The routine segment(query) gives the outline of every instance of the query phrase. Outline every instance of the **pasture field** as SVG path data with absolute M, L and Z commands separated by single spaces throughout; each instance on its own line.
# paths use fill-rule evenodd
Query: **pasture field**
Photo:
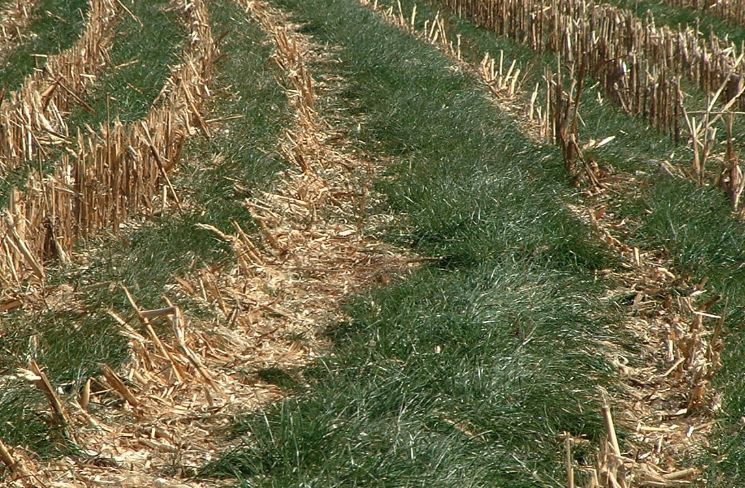
M 745 262 L 742 152 L 745 127 L 745 2 L 532 0 L 0 0 L 0 483 L 9 486 L 243 486 L 664 487 L 745 485 Z

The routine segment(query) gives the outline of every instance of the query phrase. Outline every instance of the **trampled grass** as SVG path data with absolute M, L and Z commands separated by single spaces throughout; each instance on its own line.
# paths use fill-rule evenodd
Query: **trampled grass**
M 284 125 L 285 95 L 275 81 L 264 33 L 253 23 L 235 22 L 245 16 L 241 10 L 227 3 L 213 6 L 211 14 L 215 32 L 227 32 L 214 85 L 213 118 L 240 115 L 244 118 L 223 123 L 210 141 L 188 143 L 174 185 L 191 206 L 189 212 L 165 215 L 143 223 L 134 218 L 130 229 L 117 236 L 103 235 L 91 243 L 81 243 L 80 258 L 86 265 L 49 270 L 50 281 L 46 299 L 51 309 L 33 310 L 19 309 L 3 316 L 3 344 L 0 360 L 4 368 L 26 367 L 30 354 L 42 365 L 55 385 L 65 385 L 65 394 L 76 396 L 87 378 L 100 373 L 100 363 L 116 367 L 127 355 L 126 342 L 107 313 L 109 309 L 127 314 L 131 309 L 121 289 L 127 285 L 142 306 L 161 306 L 163 295 L 175 276 L 201 266 L 218 266 L 232 255 L 227 246 L 207 232 L 196 228 L 194 224 L 207 222 L 225 228 L 232 219 L 247 227 L 249 217 L 241 205 L 245 197 L 235 191 L 235 182 L 239 181 L 248 188 L 266 187 L 271 177 L 284 166 L 270 152 Z M 24 445 L 43 456 L 67 454 L 70 448 L 59 434 L 50 429 L 39 409 L 45 399 L 25 382 L 5 383 L 0 402 L 0 437 L 10 445 Z M 187 312 L 197 317 L 209 315 L 209 310 L 191 309 L 184 303 Z M 64 304 L 58 309 L 54 297 L 63 297 Z

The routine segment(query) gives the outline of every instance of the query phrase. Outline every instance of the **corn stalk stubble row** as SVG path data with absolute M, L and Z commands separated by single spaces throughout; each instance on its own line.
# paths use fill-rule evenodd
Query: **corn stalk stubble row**
M 369 195 L 364 181 L 373 169 L 365 162 L 347 153 L 336 132 L 315 110 L 315 83 L 307 69 L 308 44 L 286 24 L 281 14 L 255 2 L 241 3 L 271 35 L 277 46 L 276 62 L 284 74 L 284 84 L 297 122 L 279 148 L 299 170 L 278 184 L 276 190 L 246 201 L 246 207 L 263 233 L 263 242 L 248 236 L 236 223 L 229 233 L 206 223 L 200 225 L 231 245 L 236 257 L 235 267 L 225 270 L 208 269 L 175 279 L 179 291 L 217 309 L 223 320 L 208 329 L 191 324 L 181 309 L 165 297 L 167 307 L 157 310 L 141 310 L 131 292 L 125 290 L 140 327 L 136 327 L 116 311 L 109 312 L 130 342 L 131 358 L 119 373 L 104 365 L 102 378 L 89 379 L 76 401 L 61 407 L 72 420 L 66 424 L 70 435 L 100 466 L 58 463 L 41 470 L 19 450 L 13 453 L 18 479 L 69 478 L 70 483 L 111 482 L 123 486 L 144 486 L 160 475 L 159 486 L 188 486 L 179 477 L 190 474 L 225 448 L 213 433 L 226 427 L 235 412 L 258 406 L 281 396 L 279 388 L 258 382 L 245 370 L 272 367 L 295 367 L 307 363 L 325 346 L 316 336 L 318 326 L 334 318 L 340 297 L 374 283 L 386 283 L 395 275 L 407 272 L 418 260 L 362 237 L 364 206 Z M 158 335 L 152 323 L 166 320 L 173 333 L 170 341 Z M 16 374 L 38 384 L 41 374 L 21 371 Z M 118 412 L 109 408 L 113 391 L 122 398 Z M 95 412 L 106 407 L 109 418 L 120 422 L 102 422 Z M 172 478 L 163 473 L 176 466 L 178 471 Z M 70 290 L 59 289 L 61 304 Z M 211 483 L 188 482 L 189 486 L 207 486 Z M 304 334 L 307 340 L 290 339 Z
M 209 136 L 210 129 L 199 111 L 203 101 L 210 96 L 208 85 L 215 56 L 215 48 L 210 31 L 203 18 L 205 11 L 190 4 L 182 4 L 181 8 L 191 31 L 189 44 L 184 51 L 181 64 L 175 69 L 147 117 L 139 122 L 126 125 L 117 120 L 103 126 L 99 133 L 77 131 L 75 154 L 63 154 L 55 169 L 54 175 L 42 179 L 36 174 L 30 175 L 25 192 L 14 191 L 8 207 L 0 224 L 0 286 L 6 290 L 34 281 L 43 282 L 45 278 L 44 263 L 52 258 L 65 263 L 78 238 L 88 238 L 105 228 L 116 232 L 128 216 L 141 213 L 149 214 L 163 210 L 169 197 L 178 207 L 178 197 L 170 184 L 170 174 L 179 161 L 186 138 L 200 131 Z
M 513 0 L 443 0 L 444 4 L 459 15 L 473 19 L 477 24 L 517 40 L 540 52 L 557 52 L 572 72 L 596 79 L 600 82 L 607 96 L 629 113 L 642 116 L 656 129 L 672 134 L 677 139 L 690 138 L 694 154 L 690 169 L 683 169 L 683 173 L 703 184 L 707 174 L 707 159 L 717 161 L 720 167 L 708 172 L 730 197 L 734 211 L 741 211 L 741 194 L 745 187 L 737 153 L 732 149 L 735 138 L 727 136 L 726 149 L 719 152 L 713 150 L 716 122 L 723 120 L 724 130 L 728 127 L 727 117 L 741 109 L 745 90 L 745 65 L 739 48 L 710 34 L 708 39 L 690 27 L 680 31 L 656 26 L 652 17 L 641 21 L 628 11 L 583 0 L 560 2 L 554 0 L 524 2 Z M 705 92 L 712 94 L 705 113 L 687 113 L 681 84 L 681 76 L 688 76 Z M 563 148 L 569 148 L 570 157 L 574 144 L 566 140 L 561 142 Z M 555 137 L 561 133 L 554 125 Z
M 119 3 L 115 0 L 91 0 L 88 20 L 82 37 L 69 49 L 57 55 L 48 57 L 41 68 L 29 75 L 20 89 L 10 94 L 7 101 L 0 99 L 0 175 L 4 175 L 25 163 L 42 163 L 48 156 L 52 147 L 69 145 L 70 135 L 63 116 L 74 106 L 82 106 L 90 110 L 83 99 L 87 89 L 95 83 L 96 75 L 109 66 L 108 51 L 112 42 L 116 22 L 119 17 Z

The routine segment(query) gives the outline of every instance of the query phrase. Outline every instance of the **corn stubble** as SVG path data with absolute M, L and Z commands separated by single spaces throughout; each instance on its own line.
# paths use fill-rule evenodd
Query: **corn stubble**
M 178 206 L 178 199 L 170 183 L 169 175 L 179 161 L 186 138 L 199 132 L 209 135 L 209 127 L 199 112 L 203 101 L 210 96 L 208 85 L 215 54 L 210 32 L 199 17 L 205 14 L 190 6 L 183 6 L 185 18 L 194 29 L 191 44 L 184 53 L 182 62 L 176 69 L 146 118 L 138 123 L 126 124 L 114 120 L 102 127 L 100 133 L 78 131 L 74 138 L 76 150 L 63 153 L 56 166 L 55 175 L 44 178 L 33 173 L 29 178 L 25 192 L 13 191 L 8 209 L 0 226 L 4 229 L 0 265 L 3 287 L 11 288 L 33 280 L 44 282 L 44 261 L 57 258 L 64 263 L 78 238 L 86 239 L 107 228 L 117 231 L 122 223 L 133 214 L 150 214 L 163 211 L 169 198 Z M 67 77 L 56 77 L 47 93 L 63 96 L 73 92 L 61 89 Z M 31 125 L 26 123 L 27 141 L 39 141 Z M 53 107 L 60 123 L 64 122 L 55 102 L 50 99 L 46 107 Z M 45 121 L 41 112 L 32 107 L 23 111 Z M 22 146 L 32 156 L 35 147 L 44 155 L 43 145 Z M 35 95 L 30 98 L 40 106 L 44 105 L 41 96 Z M 66 97 L 64 104 L 76 103 L 77 98 Z M 100 37 L 97 41 L 86 41 L 93 46 L 100 46 Z M 5 113 L 18 114 L 9 105 Z M 68 69 L 79 74 L 80 69 L 76 66 Z M 4 127 L 17 127 L 19 124 L 5 124 Z M 98 35 L 110 35 L 107 31 L 99 31 Z M 166 188 L 171 192 L 164 194 L 160 188 Z
M 307 47 L 277 14 L 255 2 L 242 2 L 273 37 L 296 122 L 280 149 L 299 170 L 273 190 L 244 203 L 265 238 L 260 243 L 236 224 L 230 232 L 205 223 L 201 226 L 232 246 L 237 268 L 223 275 L 207 270 L 177 279 L 183 292 L 217 304 L 229 325 L 208 332 L 192 326 L 183 311 L 172 303 L 160 310 L 141 310 L 130 292 L 126 293 L 144 336 L 118 310 L 109 312 L 130 342 L 132 357 L 121 373 L 105 366 L 94 393 L 89 382 L 70 413 L 39 366 L 33 363 L 23 377 L 43 391 L 53 411 L 52 419 L 72 441 L 108 460 L 124 450 L 124 461 L 140 466 L 142 449 L 160 459 L 178 452 L 185 465 L 197 466 L 218 450 L 203 423 L 221 424 L 235 403 L 254 406 L 280 397 L 279 388 L 234 380 L 231 364 L 302 366 L 325 345 L 319 342 L 268 344 L 281 328 L 312 337 L 317 324 L 327 320 L 329 304 L 373 281 L 406 272 L 417 260 L 362 237 L 365 201 L 370 195 L 360 178 L 374 169 L 334 145 L 335 131 L 316 112 L 315 84 L 306 67 Z M 69 134 L 62 114 L 74 105 L 84 105 L 81 96 L 105 63 L 113 24 L 119 14 L 118 2 L 93 1 L 88 30 L 76 47 L 49 62 L 0 108 L 3 174 L 26 161 L 41 159 L 53 148 L 75 144 L 75 154 L 64 153 L 53 176 L 31 175 L 25 192 L 14 191 L 0 225 L 0 285 L 5 289 L 46 282 L 44 263 L 55 258 L 65 263 L 77 239 L 90 237 L 103 229 L 117 230 L 134 214 L 153 214 L 182 204 L 168 176 L 178 164 L 186 138 L 200 132 L 209 138 L 210 128 L 201 113 L 217 54 L 203 2 L 181 2 L 192 41 L 148 117 L 136 124 L 109 123 L 99 132 Z M 627 12 L 578 0 L 568 2 L 448 1 L 448 7 L 499 33 L 518 38 L 540 52 L 557 51 L 569 68 L 547 71 L 545 111 L 537 106 L 537 89 L 524 110 L 537 123 L 539 136 L 559 143 L 568 172 L 584 176 L 595 189 L 603 189 L 602 176 L 583 153 L 578 134 L 579 103 L 586 75 L 601 80 L 607 95 L 631 114 L 643 115 L 656 128 L 682 138 L 681 117 L 686 119 L 695 154 L 690 176 L 704 184 L 707 158 L 712 154 L 714 123 L 723 119 L 727 125 L 726 153 L 719 183 L 729 192 L 735 211 L 739 209 L 743 183 L 732 132 L 732 109 L 742 109 L 745 68 L 732 47 L 713 37 L 707 41 L 690 29 L 679 32 L 655 27 L 653 19 L 637 20 Z M 668 271 L 663 262 L 627 247 L 611 236 L 598 210 L 590 217 L 599 233 L 635 264 L 637 280 L 628 286 L 637 293 L 633 305 L 641 310 L 660 295 L 666 316 L 668 371 L 658 372 L 624 370 L 631 378 L 659 386 L 661 402 L 674 406 L 687 394 L 685 411 L 668 412 L 671 421 L 664 427 L 634 426 L 642 442 L 667 442 L 681 432 L 679 418 L 712 408 L 707 388 L 718 367 L 724 317 L 708 313 L 712 303 L 695 303 L 705 284 L 692 284 Z M 660 449 L 639 454 L 651 462 L 623 457 L 618 446 L 610 406 L 603 409 L 608 438 L 589 477 L 589 486 L 680 486 L 694 472 L 658 469 Z M 389 19 L 460 60 L 460 37 L 453 42 L 441 17 L 428 20 L 422 33 L 414 29 L 416 10 L 406 17 L 400 7 L 384 11 Z M 474 68 L 497 96 L 515 99 L 523 86 L 519 71 L 486 53 L 480 65 Z M 97 401 L 108 390 L 123 398 L 119 415 L 138 419 L 125 434 L 90 413 L 91 396 Z M 43 483 L 49 476 L 26 455 L 0 444 L 0 459 L 21 483 Z M 717 91 L 701 120 L 684 110 L 680 77 L 689 76 L 705 91 Z M 118 474 L 111 478 L 120 483 L 144 483 L 147 476 Z M 173 340 L 158 336 L 152 322 L 167 321 Z M 684 297 L 670 291 L 684 283 L 692 290 Z M 94 476 L 97 471 L 90 466 L 71 476 Z M 81 423 L 90 426 L 84 437 L 77 431 Z M 567 451 L 575 440 L 566 435 Z M 211 446 L 202 452 L 193 445 Z M 686 388 L 671 388 L 684 381 Z
M 26 28 L 27 28 L 31 18 L 31 12 L 34 7 L 35 0 L 15 0 L 0 10 L 0 60 L 9 51 L 23 40 Z
M 209 127 L 200 112 L 203 101 L 210 96 L 208 87 L 216 54 L 205 6 L 202 2 L 178 2 L 173 5 L 182 11 L 184 24 L 190 31 L 190 41 L 181 56 L 183 62 L 173 69 L 172 75 L 145 119 L 127 126 L 116 120 L 102 127 L 99 134 L 77 132 L 77 152 L 63 154 L 52 176 L 31 175 L 25 192 L 14 190 L 2 221 L 3 237 L 0 261 L 3 277 L 2 288 L 8 292 L 22 284 L 33 287 L 43 286 L 46 280 L 44 263 L 55 258 L 65 264 L 77 239 L 90 237 L 102 229 L 110 228 L 115 231 L 134 214 L 151 214 L 169 207 L 161 189 L 171 189 L 171 199 L 179 203 L 168 177 L 178 162 L 186 138 L 199 132 L 209 135 Z M 30 80 L 1 112 L 8 117 L 34 113 L 37 120 L 44 120 L 41 108 L 51 108 L 59 115 L 59 124 L 65 124 L 57 106 L 67 107 L 82 101 L 66 84 L 70 80 L 55 69 L 64 62 L 69 73 L 74 73 L 87 84 L 94 78 L 83 68 L 93 54 L 104 55 L 102 48 L 110 42 L 111 24 L 118 14 L 117 2 L 94 2 L 88 30 L 76 47 L 60 56 L 62 60 L 47 70 L 55 74 L 45 93 L 46 99 L 32 89 L 41 81 Z M 67 442 L 95 451 L 100 439 L 78 436 L 78 429 L 87 424 L 94 431 L 109 434 L 114 431 L 86 411 L 91 401 L 90 380 L 78 402 L 65 407 L 40 367 L 33 363 L 26 378 L 43 391 L 53 409 L 52 422 L 62 428 Z M 49 482 L 54 471 L 40 467 L 24 452 L 6 450 L 0 458 L 19 483 L 32 487 Z M 176 372 L 177 356 L 187 365 L 199 362 L 185 342 L 182 316 L 173 311 L 175 336 L 181 339 L 172 355 L 163 344 L 158 353 L 164 354 Z M 140 405 L 117 373 L 103 365 L 104 380 L 94 379 L 99 389 L 109 387 L 127 399 L 133 408 Z M 85 480 L 85 469 L 71 476 L 70 467 L 61 466 L 64 476 Z M 124 333 L 136 338 L 141 337 L 122 319 L 120 323 Z M 26 124 L 28 140 L 39 142 L 32 124 Z M 44 146 L 39 144 L 33 147 L 43 156 Z M 136 309 L 143 321 L 148 316 Z M 12 110 L 19 103 L 24 110 Z M 27 99 L 38 105 L 25 105 Z M 19 306 L 19 300 L 11 300 L 15 306 Z M 27 91 L 33 95 L 20 97 Z M 158 340 L 154 333 L 149 340 Z
M 161 472 L 178 457 L 177 477 L 188 474 L 225 449 L 211 432 L 224 428 L 233 414 L 280 398 L 282 390 L 236 373 L 236 368 L 296 367 L 306 364 L 326 346 L 317 336 L 320 326 L 337 316 L 335 310 L 344 295 L 375 283 L 387 284 L 394 276 L 407 273 L 419 260 L 363 236 L 367 223 L 363 212 L 370 196 L 363 180 L 375 169 L 346 151 L 337 131 L 316 113 L 314 82 L 306 66 L 308 44 L 275 12 L 252 1 L 242 4 L 271 35 L 277 48 L 274 60 L 280 69 L 296 122 L 279 149 L 298 170 L 271 190 L 244 202 L 264 239 L 249 236 L 237 223 L 227 232 L 207 223 L 198 225 L 232 246 L 236 268 L 226 271 L 210 269 L 175 278 L 182 293 L 216 305 L 223 317 L 210 331 L 191 323 L 184 311 L 167 299 L 163 309 L 142 310 L 130 290 L 124 290 L 139 326 L 134 326 L 121 311 L 108 311 L 130 344 L 130 358 L 118 372 L 102 364 L 102 378 L 90 378 L 77 401 L 67 406 L 50 397 L 54 420 L 80 449 L 101 460 L 101 466 L 66 466 L 64 461 L 43 467 L 21 451 L 0 450 L 0 458 L 23 485 L 67 479 L 77 482 L 103 479 L 121 486 L 139 486 L 152 481 L 153 466 Z M 103 129 L 97 138 L 78 133 L 78 154 L 63 157 L 55 175 L 30 186 L 25 195 L 16 192 L 8 219 L 16 236 L 13 258 L 14 282 L 45 282 L 43 263 L 54 256 L 63 260 L 77 238 L 87 238 L 107 227 L 115 231 L 133 214 L 167 210 L 167 194 L 179 209 L 181 205 L 168 176 L 178 162 L 185 138 L 199 131 L 209 138 L 210 128 L 200 113 L 216 54 L 203 2 L 182 3 L 193 39 L 156 108 L 140 123 L 126 126 L 116 121 Z M 42 371 L 37 365 L 26 377 L 47 394 Z M 91 406 L 111 405 L 111 396 L 120 398 L 104 422 Z M 167 323 L 170 334 L 164 335 L 154 322 Z M 208 486 L 212 483 L 193 483 L 189 486 Z M 126 465 L 128 470 L 109 469 Z
M 569 2 L 521 2 L 509 0 L 468 1 L 446 0 L 441 2 L 460 16 L 467 17 L 498 34 L 511 37 L 539 52 L 557 52 L 569 71 L 577 75 L 568 83 L 579 84 L 585 75 L 600 82 L 608 98 L 623 108 L 627 113 L 645 118 L 654 129 L 671 134 L 675 140 L 688 139 L 693 153 L 691 168 L 682 168 L 682 174 L 701 184 L 716 184 L 729 195 L 734 212 L 741 212 L 742 174 L 730 130 L 730 118 L 740 113 L 745 102 L 742 96 L 745 91 L 745 68 L 739 47 L 710 33 L 707 37 L 691 27 L 679 30 L 656 26 L 651 12 L 646 19 L 638 19 L 629 11 L 584 0 L 573 0 Z M 686 96 L 681 84 L 682 77 L 688 78 L 704 92 L 713 94 L 704 112 L 694 113 L 686 110 Z M 566 141 L 576 134 L 561 135 L 566 129 L 558 124 L 570 114 L 560 111 L 545 116 L 553 137 L 558 138 L 565 155 L 574 156 L 576 144 Z M 548 98 L 557 110 L 561 105 L 556 95 L 555 75 L 547 73 Z M 718 2 L 715 7 L 696 4 L 696 8 L 742 10 L 741 2 Z M 715 151 L 717 143 L 715 123 L 721 120 L 726 136 L 723 149 Z M 586 167 L 588 163 L 580 156 L 579 173 L 585 173 L 591 183 L 596 184 Z M 714 177 L 706 180 L 708 159 L 718 163 L 718 168 L 708 171 Z M 575 166 L 571 157 L 567 161 L 568 166 Z

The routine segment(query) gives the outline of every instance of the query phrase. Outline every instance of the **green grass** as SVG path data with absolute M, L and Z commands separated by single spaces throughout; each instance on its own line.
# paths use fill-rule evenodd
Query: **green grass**
M 334 100 L 318 110 L 349 114 L 341 122 L 353 144 L 373 158 L 393 159 L 374 186 L 387 197 L 375 211 L 393 213 L 397 219 L 377 237 L 440 260 L 416 271 L 410 280 L 348 300 L 346 320 L 327 329 L 335 350 L 299 372 L 265 369 L 259 376 L 293 394 L 263 411 L 245 414 L 233 427 L 232 435 L 246 436 L 245 445 L 202 469 L 202 476 L 235 478 L 240 486 L 483 486 L 526 487 L 565 486 L 561 434 L 565 431 L 593 442 L 574 451 L 579 465 L 591 464 L 602 433 L 597 386 L 615 391 L 615 373 L 599 351 L 599 341 L 618 342 L 632 358 L 636 347 L 617 327 L 624 305 L 600 299 L 615 284 L 598 278 L 601 270 L 618 268 L 618 260 L 565 207 L 581 198 L 565 177 L 559 151 L 528 141 L 510 118 L 496 110 L 476 79 L 453 70 L 443 55 L 389 26 L 352 0 L 275 0 L 321 45 L 340 46 L 335 63 L 321 62 L 311 68 L 316 75 L 343 76 L 346 82 Z M 228 247 L 194 225 L 205 222 L 227 230 L 231 220 L 252 228 L 235 182 L 250 190 L 266 188 L 283 166 L 275 145 L 291 121 L 270 57 L 271 48 L 260 28 L 229 2 L 212 2 L 211 13 L 215 36 L 227 31 L 213 92 L 214 117 L 244 115 L 215 129 L 213 139 L 189 141 L 174 185 L 191 210 L 149 220 L 119 236 L 103 236 L 86 246 L 87 266 L 51 270 L 50 284 L 71 283 L 85 311 L 14 312 L 3 315 L 0 364 L 11 371 L 32 356 L 47 369 L 53 383 L 73 395 L 102 362 L 117 366 L 126 355 L 126 345 L 105 312 L 110 308 L 125 314 L 131 309 L 120 289 L 125 284 L 143 307 L 158 307 L 172 276 L 232 260 Z M 717 381 L 725 398 L 714 456 L 728 456 L 708 469 L 711 487 L 745 485 L 745 450 L 739 420 L 745 405 L 743 323 L 743 225 L 729 218 L 726 199 L 719 191 L 668 178 L 657 163 L 673 154 L 684 163 L 685 148 L 607 103 L 595 105 L 595 92 L 588 89 L 583 104 L 582 140 L 616 135 L 617 139 L 594 153 L 599 161 L 636 174 L 639 184 L 618 209 L 635 224 L 630 243 L 667 250 L 677 272 L 710 277 L 710 294 L 721 293 L 729 300 L 725 368 Z M 46 423 L 44 398 L 27 384 L 9 383 L 0 394 L 0 436 L 7 445 L 25 445 L 45 457 L 74 453 L 63 437 Z M 465 35 L 466 56 L 504 49 L 507 59 L 518 58 L 533 84 L 553 61 L 452 17 L 450 26 Z M 105 85 L 90 96 L 109 93 L 114 113 L 124 118 L 146 108 L 148 97 L 125 99 L 127 82 L 145 90 L 156 84 L 137 62 L 124 82 Z M 209 319 L 210 311 L 187 301 L 178 303 L 196 320 Z M 161 49 L 139 38 L 128 49 Z M 162 68 L 171 59 L 164 48 L 158 63 Z
M 639 184 L 626 197 L 620 210 L 630 221 L 638 223 L 629 242 L 642 247 L 663 249 L 672 260 L 679 274 L 692 274 L 697 281 L 709 277 L 708 291 L 711 296 L 721 294 L 728 305 L 725 344 L 724 368 L 717 377 L 715 387 L 724 393 L 723 411 L 718 418 L 720 428 L 714 435 L 715 447 L 699 464 L 708 466 L 709 485 L 725 487 L 745 484 L 745 451 L 740 419 L 745 408 L 744 384 L 742 379 L 745 375 L 745 349 L 742 338 L 745 333 L 741 325 L 745 316 L 745 273 L 742 265 L 745 260 L 745 249 L 741 237 L 745 232 L 745 226 L 730 216 L 730 206 L 725 196 L 715 188 L 702 188 L 689 182 L 670 178 L 660 170 L 659 162 L 666 159 L 687 168 L 690 163 L 690 151 L 666 136 L 645 127 L 643 121 L 627 116 L 607 103 L 600 105 L 593 101 L 597 95 L 590 89 L 584 98 L 581 114 L 584 122 L 580 128 L 582 140 L 594 139 L 599 140 L 610 135 L 617 136 L 612 143 L 596 151 L 594 155 L 599 162 L 609 164 L 627 173 L 635 173 Z M 451 19 L 463 36 L 468 36 L 474 50 L 504 48 L 506 53 L 517 57 L 527 66 L 532 65 L 525 53 L 506 40 L 497 38 L 465 21 Z M 714 313 L 722 313 L 725 306 L 720 304 Z M 541 57 L 531 62 L 540 67 Z
M 123 14 L 116 30 L 109 56 L 113 69 L 107 69 L 84 99 L 93 110 L 92 114 L 78 106 L 73 109 L 69 123 L 72 132 L 86 123 L 94 128 L 110 119 L 120 118 L 124 123 L 140 120 L 145 116 L 170 75 L 170 70 L 180 62 L 180 54 L 187 42 L 185 28 L 182 24 L 182 15 L 171 8 L 172 4 L 169 0 L 152 0 L 147 2 L 135 1 L 126 6 L 143 24 L 138 23 L 129 14 Z
M 390 228 L 385 238 L 424 254 L 442 257 L 440 265 L 419 270 L 410 281 L 351 301 L 348 321 L 328 331 L 336 346 L 334 353 L 303 373 L 311 389 L 289 388 L 295 395 L 236 424 L 235 435 L 249 434 L 244 446 L 203 469 L 203 475 L 236 477 L 240 486 L 422 486 L 557 486 L 565 483 L 557 434 L 564 430 L 596 440 L 600 432 L 593 388 L 599 384 L 612 388 L 612 374 L 593 345 L 604 338 L 634 348 L 608 326 L 619 318 L 597 299 L 609 283 L 593 281 L 594 271 L 617 264 L 564 209 L 561 203 L 573 201 L 555 151 L 528 143 L 509 120 L 489 106 L 476 82 L 446 69 L 446 61 L 348 1 L 301 2 L 287 0 L 275 2 L 290 11 L 317 41 L 341 46 L 339 71 L 350 83 L 342 96 L 352 114 L 365 122 L 357 136 L 359 145 L 376 154 L 397 156 L 377 188 L 389 198 L 381 209 L 400 216 L 399 224 Z M 722 193 L 670 178 L 660 170 L 658 161 L 685 154 L 684 147 L 611 106 L 594 104 L 595 92 L 588 89 L 583 110 L 582 139 L 618 136 L 614 142 L 595 152 L 599 160 L 636 175 L 640 182 L 621 210 L 638 225 L 631 241 L 646 248 L 661 247 L 674 257 L 675 271 L 710 277 L 710 294 L 723 293 L 730 301 L 726 367 L 718 379 L 727 399 L 721 428 L 731 436 L 745 401 L 741 382 L 744 350 L 736 336 L 742 313 L 742 247 L 736 239 L 745 229 L 730 217 Z M 451 19 L 473 52 L 504 50 L 540 76 L 542 63 L 551 62 L 462 21 Z M 718 447 L 730 457 L 709 473 L 712 486 L 733 486 L 744 481 L 740 466 L 745 460 L 737 435 Z M 577 454 L 578 463 L 591 462 L 592 454 L 587 452 Z
M 506 259 L 463 272 L 424 269 L 408 282 L 357 300 L 347 309 L 353 319 L 330 332 L 338 347 L 334 354 L 304 373 L 312 392 L 279 403 L 265 412 L 254 413 L 235 427 L 235 434 L 251 434 L 247 448 L 231 453 L 204 472 L 243 478 L 245 486 L 350 486 L 418 486 L 426 482 L 442 486 L 540 486 L 554 478 L 561 479 L 559 434 L 566 430 L 597 441 L 600 429 L 590 384 L 604 384 L 607 367 L 584 350 L 602 329 L 590 316 L 591 305 L 581 297 L 588 291 L 571 276 Z M 565 344 L 560 354 L 545 354 L 561 342 Z
M 729 216 L 729 203 L 721 192 L 713 188 L 701 188 L 688 182 L 669 178 L 659 168 L 659 161 L 668 159 L 687 167 L 689 151 L 658 132 L 646 128 L 642 121 L 625 115 L 607 103 L 600 105 L 593 103 L 595 95 L 591 89 L 586 94 L 581 111 L 584 123 L 579 130 L 584 140 L 592 138 L 598 140 L 613 134 L 617 140 L 595 152 L 596 159 L 626 172 L 637 172 L 638 185 L 635 191 L 627 196 L 621 212 L 632 220 L 640 223 L 630 243 L 649 248 L 662 248 L 672 257 L 679 273 L 693 273 L 697 280 L 709 277 L 710 295 L 721 294 L 729 304 L 728 315 L 729 332 L 725 339 L 725 368 L 717 378 L 717 387 L 724 392 L 724 412 L 720 418 L 721 428 L 714 436 L 722 439 L 712 452 L 711 459 L 705 459 L 700 463 L 710 465 L 710 486 L 732 486 L 745 483 L 745 450 L 739 441 L 744 436 L 739 428 L 741 413 L 745 407 L 742 381 L 745 350 L 741 345 L 743 315 L 745 311 L 743 300 L 745 281 L 742 265 L 745 260 L 745 250 L 741 242 L 745 227 Z M 452 19 L 460 32 L 469 37 L 474 49 L 503 49 L 512 56 L 515 48 L 509 41 L 498 39 L 480 29 L 474 29 L 470 23 Z M 718 455 L 727 456 L 723 462 L 710 462 Z M 525 60 L 525 52 L 517 51 L 520 59 Z
M 573 198 L 571 187 L 563 182 L 561 157 L 555 149 L 538 147 L 527 140 L 509 119 L 495 111 L 477 81 L 448 69 L 449 62 L 433 49 L 388 26 L 355 2 L 330 0 L 312 3 L 293 1 L 274 2 L 289 11 L 315 41 L 340 47 L 338 65 L 313 67 L 326 74 L 345 76 L 347 86 L 338 102 L 356 115 L 348 122 L 358 144 L 377 156 L 396 155 L 377 187 L 388 199 L 380 210 L 400 216 L 399 224 L 390 228 L 384 238 L 425 255 L 442 257 L 440 264 L 419 270 L 410 281 L 354 299 L 347 309 L 349 320 L 328 331 L 335 351 L 303 374 L 311 389 L 246 418 L 235 426 L 235 435 L 250 434 L 246 445 L 203 469 L 203 475 L 238 477 L 240 486 L 446 486 L 553 486 L 564 478 L 559 434 L 565 431 L 597 441 L 601 432 L 596 386 L 613 387 L 612 372 L 593 344 L 603 339 L 626 340 L 611 329 L 616 314 L 598 301 L 606 284 L 594 280 L 595 270 L 616 265 L 613 257 L 589 236 L 589 231 L 562 206 Z M 365 120 L 358 133 L 355 128 L 357 120 Z
M 250 216 L 241 207 L 244 197 L 232 190 L 236 180 L 247 188 L 266 188 L 276 172 L 285 167 L 270 153 L 287 122 L 284 93 L 277 85 L 265 36 L 256 24 L 239 22 L 244 16 L 241 10 L 228 3 L 222 5 L 213 4 L 211 13 L 214 32 L 228 32 L 212 89 L 215 96 L 211 118 L 240 114 L 244 118 L 227 122 L 215 130 L 215 135 L 210 141 L 196 140 L 188 143 L 184 153 L 183 164 L 173 181 L 182 198 L 189 198 L 195 209 L 190 213 L 168 215 L 145 222 L 141 227 L 118 236 L 103 236 L 85 246 L 87 266 L 50 270 L 50 285 L 66 283 L 74 287 L 85 312 L 65 311 L 35 315 L 21 309 L 3 316 L 3 341 L 0 358 L 3 368 L 26 367 L 29 355 L 47 370 L 53 385 L 67 384 L 66 393 L 77 394 L 86 378 L 100 373 L 99 363 L 107 363 L 115 367 L 126 357 L 126 340 L 119 336 L 117 327 L 106 313 L 109 308 L 127 315 L 132 311 L 120 287 L 126 285 L 142 307 L 161 306 L 166 285 L 173 283 L 173 277 L 206 266 L 218 266 L 232 257 L 230 249 L 207 232 L 195 228 L 195 223 L 209 223 L 228 230 L 230 220 L 236 220 L 248 229 Z M 0 438 L 9 445 L 24 445 L 43 456 L 70 454 L 70 446 L 45 423 L 46 401 L 28 384 L 12 384 L 4 387 L 0 402 Z M 195 320 L 209 315 L 210 311 L 186 301 L 179 303 Z M 29 342 L 32 335 L 38 338 L 39 348 L 32 354 Z M 209 164 L 218 154 L 222 157 L 222 164 Z
M 88 0 L 41 0 L 33 8 L 30 23 L 22 44 L 14 48 L 0 63 L 0 81 L 9 93 L 19 88 L 23 82 L 25 77 L 44 64 L 43 56 L 51 56 L 59 53 L 72 46 L 84 30 L 88 7 Z

